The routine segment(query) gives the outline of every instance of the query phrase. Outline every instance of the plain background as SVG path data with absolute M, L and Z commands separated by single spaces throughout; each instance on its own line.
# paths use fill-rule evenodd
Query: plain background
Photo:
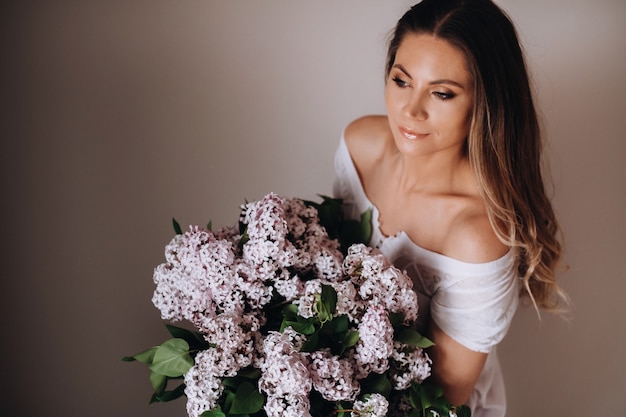
M 2 34 L 2 228 L 2 371 L 1 410 L 4 416 L 184 416 L 184 400 L 165 405 L 147 405 L 151 391 L 144 365 L 121 363 L 120 358 L 161 342 L 168 336 L 151 299 L 153 267 L 163 261 L 163 247 L 173 235 L 170 220 L 174 215 L 182 225 L 235 222 L 240 204 L 272 191 L 288 196 L 309 198 L 332 192 L 333 156 L 343 126 L 359 115 L 384 112 L 382 92 L 385 45 L 388 33 L 411 2 L 374 0 L 258 1 L 127 1 L 4 2 L 0 19 Z M 572 323 L 545 314 L 540 322 L 531 308 L 521 308 L 500 350 L 509 396 L 509 417 L 623 415 L 626 405 L 626 310 L 624 306 L 626 258 L 626 3 L 622 0 L 502 0 L 499 4 L 513 16 L 528 54 L 546 134 L 553 203 L 563 225 L 568 271 L 558 274 L 574 303 Z

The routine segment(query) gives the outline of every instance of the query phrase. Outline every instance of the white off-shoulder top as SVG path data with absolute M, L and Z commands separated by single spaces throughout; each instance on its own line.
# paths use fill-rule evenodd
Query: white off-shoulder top
M 471 350 L 488 353 L 486 363 L 469 401 L 473 417 L 501 417 L 505 415 L 505 396 L 503 382 L 495 347 L 505 336 L 517 307 L 519 298 L 519 281 L 512 251 L 498 259 L 485 263 L 470 263 L 457 260 L 423 248 L 413 242 L 405 232 L 392 236 L 385 236 L 380 229 L 378 208 L 368 200 L 355 166 L 342 135 L 335 157 L 336 180 L 334 186 L 334 196 L 344 200 L 346 216 L 357 220 L 362 212 L 372 208 L 373 233 L 369 245 L 379 248 L 398 268 L 406 271 L 412 279 L 418 296 L 419 308 L 418 330 L 423 330 L 428 320 L 432 319 L 442 331 Z

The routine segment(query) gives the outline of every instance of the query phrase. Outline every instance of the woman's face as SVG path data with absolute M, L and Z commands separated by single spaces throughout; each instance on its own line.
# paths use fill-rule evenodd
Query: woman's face
M 385 88 L 385 98 L 389 122 L 396 144 L 401 152 L 414 156 L 423 156 L 443 152 L 462 153 L 468 133 L 473 101 L 473 83 L 463 54 L 448 42 L 426 34 L 407 34 L 398 48 Z

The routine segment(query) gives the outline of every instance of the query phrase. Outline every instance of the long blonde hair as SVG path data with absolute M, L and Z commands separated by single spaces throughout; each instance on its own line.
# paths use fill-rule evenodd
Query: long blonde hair
M 410 9 L 399 21 L 389 45 L 386 70 L 387 76 L 395 59 L 395 55 L 404 36 L 409 33 L 427 33 L 448 41 L 465 54 L 469 71 L 473 77 L 475 101 L 467 145 L 469 159 L 479 183 L 492 227 L 500 240 L 515 252 L 524 291 L 536 307 L 555 312 L 567 304 L 567 296 L 557 283 L 555 271 L 562 255 L 562 248 L 559 238 L 559 227 L 550 201 L 545 192 L 541 167 L 542 139 L 526 66 L 515 28 L 504 12 L 490 0 L 425 0 Z

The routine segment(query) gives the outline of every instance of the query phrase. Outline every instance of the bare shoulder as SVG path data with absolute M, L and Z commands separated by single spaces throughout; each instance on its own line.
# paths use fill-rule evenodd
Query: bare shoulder
M 353 160 L 358 167 L 371 164 L 383 157 L 390 135 L 390 130 L 387 117 L 383 115 L 370 115 L 356 119 L 347 126 L 344 132 L 344 138 Z
M 496 260 L 505 255 L 509 248 L 500 241 L 491 225 L 482 201 L 472 201 L 465 206 L 454 218 L 450 225 L 449 232 L 446 239 L 446 251 L 449 256 L 462 261 L 472 263 L 484 263 Z

